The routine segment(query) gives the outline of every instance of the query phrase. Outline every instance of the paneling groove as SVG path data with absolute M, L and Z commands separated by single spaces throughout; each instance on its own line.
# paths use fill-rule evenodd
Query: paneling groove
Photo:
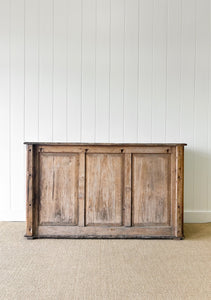
M 52 64 L 53 56 L 53 51 L 52 53 L 53 45 L 53 2 L 50 0 L 40 1 L 40 5 L 39 28 L 42 30 L 39 30 L 39 93 L 39 141 L 51 141 L 53 136 L 52 132 L 53 124 L 53 112 L 52 108 L 53 98 L 53 62 Z
M 81 1 L 70 0 L 72 1 L 68 1 L 67 12 L 68 10 L 68 29 L 67 27 L 68 36 L 67 40 L 68 44 L 68 59 L 67 57 L 68 62 L 67 75 L 68 79 L 67 86 L 68 103 L 67 108 L 67 140 L 80 141 L 81 137 L 81 131 L 80 133 L 81 123 L 81 73 L 81 53 L 82 53 L 81 49 L 82 45 L 81 36 L 82 27 L 81 24 L 82 20 L 81 13 L 82 5 Z
M 23 141 L 128 142 L 188 142 L 185 153 L 185 211 L 187 211 L 187 220 L 202 220 L 204 215 L 211 220 L 211 93 L 211 56 L 210 52 L 211 32 L 211 7 L 210 0 L 187 0 L 183 1 L 153 0 L 32 0 L 1 0 L 0 5 L 0 114 L 1 138 L 0 143 L 2 151 L 1 160 L 0 181 L 2 196 L 0 200 L 0 219 L 24 219 L 25 183 L 24 175 L 25 163 Z
M 105 0 L 97 1 L 96 14 L 96 42 L 95 73 L 96 88 L 95 91 L 95 141 L 100 142 L 109 140 L 109 100 L 110 68 L 110 5 L 111 5 L 110 1 Z
M 131 142 L 137 142 L 137 108 L 138 86 L 137 84 L 138 80 L 138 49 L 139 41 L 138 43 L 139 8 L 139 4 L 138 0 L 126 0 L 125 5 L 125 27 L 124 50 L 125 48 L 124 57 L 124 141 Z
M 154 25 L 154 1 L 152 0 L 147 1 L 141 0 L 139 3 L 139 41 L 139 64 L 138 93 L 138 142 L 151 142 L 152 114 L 152 89 L 153 67 L 153 47 Z
M 123 116 L 124 112 L 123 103 L 123 93 L 124 71 L 124 34 L 124 1 L 120 0 L 111 0 L 111 26 L 110 49 L 110 142 L 122 142 L 124 137 L 123 123 Z
M 193 190 L 194 165 L 193 161 L 194 157 L 193 145 L 194 133 L 194 100 L 195 64 L 195 6 L 192 0 L 187 1 L 182 1 L 182 8 L 181 40 L 181 92 L 180 129 L 180 139 L 182 140 L 186 139 L 188 146 L 185 152 L 185 183 L 186 181 L 185 190 L 185 210 L 192 210 L 193 199 L 194 195 Z
M 95 54 L 96 24 L 96 0 L 88 0 L 83 2 L 82 12 L 83 16 L 83 25 L 82 30 L 83 34 L 82 51 L 82 113 L 82 135 L 81 139 L 87 142 L 94 141 L 95 133 L 95 94 L 96 84 L 95 77 L 96 65 Z
M 153 30 L 154 34 L 153 39 L 153 68 L 152 91 L 152 123 L 151 134 L 153 142 L 165 141 L 165 129 L 166 93 L 166 68 L 167 60 L 166 62 L 167 50 L 166 44 L 167 42 L 166 38 L 167 26 L 167 8 L 168 8 L 166 0 L 162 0 L 154 2 L 154 26 Z
M 211 211 L 211 200 L 210 202 L 211 194 L 211 183 L 210 185 L 211 179 L 211 116 L 210 118 L 211 114 L 211 54 L 209 57 L 209 105 L 207 113 L 208 115 L 208 147 L 207 151 L 209 160 L 208 166 L 208 170 L 207 187 L 207 195 L 208 193 L 207 202 L 207 210 L 210 211 Z M 210 22 L 209 26 L 210 30 L 209 41 L 209 53 L 211 53 L 211 5 L 210 3 L 209 18 Z
M 10 197 L 11 193 L 10 186 L 10 130 L 10 71 L 11 68 L 10 63 L 10 25 L 10 1 L 0 1 L 0 37 L 1 35 L 0 44 L 0 82 L 0 101 L 1 105 L 0 112 L 0 117 L 1 135 L 0 144 L 2 151 L 4 148 L 4 153 L 2 153 L 0 160 L 1 165 L 0 176 L 0 180 L 2 196 L 0 199 L 0 204 L 1 210 L 6 211 L 4 212 L 10 211 Z
M 209 68 L 206 66 L 209 66 L 209 58 L 210 54 L 209 49 L 209 43 L 208 45 L 210 34 L 209 9 L 210 1 L 206 0 L 196 1 L 196 57 L 195 62 L 196 66 L 195 75 L 195 101 L 194 140 L 194 149 L 195 153 L 194 164 L 195 169 L 194 184 L 194 208 L 197 210 L 207 210 L 207 182 L 208 170 L 207 157 L 208 153 L 206 153 L 207 149 L 208 142 L 207 137 L 208 123 L 207 114 L 209 98 Z
M 24 188 L 25 180 L 23 176 L 25 168 L 24 159 L 25 148 L 22 144 L 23 138 L 24 116 L 24 92 L 23 88 L 24 84 L 24 8 L 24 1 L 12 0 L 11 3 L 11 9 L 10 16 L 11 14 L 10 37 L 10 177 L 11 205 L 10 210 L 20 211 L 24 211 Z
M 39 26 L 38 24 L 39 16 L 39 1 L 34 0 L 30 1 L 25 1 L 25 92 L 25 139 L 28 140 L 39 139 L 38 124 L 39 117 L 38 116 L 39 100 L 38 85 L 39 87 L 38 78 L 39 61 L 38 52 L 38 44 L 39 34 L 38 30 Z
M 67 96 L 66 92 L 67 86 L 67 24 L 67 0 L 54 0 L 54 62 L 54 81 L 53 94 L 54 92 L 53 101 L 53 141 L 66 141 L 66 128 L 67 128 L 66 124 Z

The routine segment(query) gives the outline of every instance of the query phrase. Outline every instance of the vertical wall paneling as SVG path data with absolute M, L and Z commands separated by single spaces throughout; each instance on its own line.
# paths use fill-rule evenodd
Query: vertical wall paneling
M 166 88 L 167 54 L 167 41 L 168 19 L 168 7 L 169 1 L 165 0 L 158 1 L 154 1 L 154 9 L 153 48 L 153 76 L 152 99 L 152 142 L 165 142 L 166 119 Z
M 53 81 L 53 55 L 52 51 L 53 45 L 53 0 L 47 0 L 43 1 L 40 1 L 39 29 L 39 141 L 52 141 L 52 103 Z
M 124 141 L 131 142 L 137 142 L 137 130 L 138 123 L 137 119 L 138 113 L 137 109 L 138 105 L 138 64 L 138 48 L 139 40 L 138 42 L 139 33 L 138 35 L 139 15 L 139 0 L 125 0 L 125 40 L 124 44 L 125 50 L 124 65 L 125 63 L 124 71 L 125 69 L 124 76 Z
M 0 0 L 0 124 L 1 128 L 0 183 L 1 192 L 0 205 L 0 220 L 23 220 L 25 216 L 25 152 L 24 141 L 117 142 L 185 142 L 189 145 L 185 150 L 185 221 L 211 221 L 211 45 L 211 0 L 180 0 L 176 1 L 160 0 Z
M 39 108 L 39 98 L 38 100 L 39 92 L 39 30 L 39 1 L 35 0 L 25 1 L 25 140 L 30 141 L 35 141 L 39 140 L 39 120 L 38 116 Z
M 1 129 L 0 148 L 2 152 L 0 156 L 0 162 L 1 166 L 0 173 L 0 186 L 1 190 L 0 205 L 0 210 L 6 212 L 10 210 L 10 1 L 1 1 L 0 4 L 0 68 L 0 123 Z
M 196 0 L 196 49 L 195 68 L 196 72 L 195 77 L 195 103 L 194 126 L 194 196 L 194 210 L 207 210 L 207 190 L 208 162 L 207 158 L 208 158 L 207 148 L 208 144 L 207 136 L 208 124 L 208 117 L 207 110 L 208 112 L 209 92 L 209 49 L 210 35 L 209 8 L 210 0 Z
M 181 0 L 176 1 L 168 1 L 168 17 L 167 50 L 167 66 L 166 83 L 167 87 L 166 96 L 166 141 L 171 142 L 180 142 L 180 119 L 181 97 Z
M 53 83 L 54 84 L 53 89 L 53 141 L 66 141 L 67 137 L 67 121 L 66 123 L 67 115 L 67 0 L 54 0 L 53 17 L 53 30 L 54 34 L 53 39 L 53 74 L 54 78 Z
M 189 0 L 185 1 L 182 1 L 181 30 L 181 99 L 180 122 L 180 133 L 181 141 L 185 141 L 188 145 L 185 152 L 185 165 L 184 169 L 185 175 L 185 185 L 184 189 L 185 199 L 184 205 L 186 210 L 190 210 L 193 209 L 193 199 L 194 195 L 193 190 L 194 166 L 193 140 L 194 138 L 194 96 L 195 74 L 195 13 L 196 15 L 195 6 L 195 1 Z
M 96 96 L 96 112 L 95 135 L 95 141 L 99 142 L 104 141 L 102 142 L 108 141 L 109 137 L 109 83 L 110 61 L 110 7 L 111 3 L 107 0 L 97 0 L 97 4 L 96 27 Z
M 152 87 L 153 65 L 153 33 L 154 25 L 153 27 L 154 19 L 153 6 L 154 0 L 140 0 L 139 9 L 139 48 L 139 78 L 138 97 L 139 95 L 138 104 L 138 142 L 151 142 L 151 126 L 152 122 L 151 118 L 152 106 Z
M 71 0 L 67 2 L 68 21 L 67 28 L 67 62 L 68 70 L 67 77 L 67 114 L 67 137 L 68 141 L 80 141 L 81 125 L 81 44 L 81 30 L 82 30 L 81 26 L 82 22 L 81 18 L 82 0 L 77 1 Z
M 211 179 L 211 116 L 210 118 L 211 114 L 211 55 L 210 53 L 209 62 L 209 98 L 208 117 L 208 150 L 207 148 L 208 154 L 208 175 L 207 190 L 208 194 L 207 201 L 207 210 L 210 211 L 211 211 L 211 183 L 210 185 Z M 209 51 L 211 54 L 211 4 L 210 2 L 209 17 L 210 22 L 209 27 L 210 31 L 209 42 Z
M 93 142 L 95 137 L 96 108 L 95 103 L 96 105 L 96 44 L 96 0 L 83 0 L 82 15 L 82 25 L 83 23 L 82 34 L 83 39 L 82 44 L 82 132 L 81 139 L 86 142 Z
M 124 116 L 123 108 L 124 98 L 123 100 L 124 86 L 124 59 L 125 55 L 124 50 L 124 39 L 125 17 L 125 2 L 121 0 L 111 0 L 111 21 L 110 54 L 111 55 L 110 60 L 110 125 L 109 132 L 110 142 L 123 142 L 123 114 Z
M 11 11 L 10 9 L 11 18 L 10 29 L 11 27 L 10 44 L 10 130 L 10 135 L 11 141 L 10 145 L 11 149 L 11 172 L 10 176 L 11 182 L 11 210 L 23 212 L 25 208 L 24 206 L 25 192 L 25 178 L 24 159 L 25 147 L 23 146 L 24 120 L 24 109 L 23 111 L 24 103 L 24 0 L 20 1 L 18 0 L 11 0 Z

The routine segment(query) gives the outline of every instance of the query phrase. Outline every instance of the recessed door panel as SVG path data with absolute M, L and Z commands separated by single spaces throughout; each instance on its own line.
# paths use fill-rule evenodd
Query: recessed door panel
M 122 211 L 123 169 L 123 158 L 121 154 L 87 154 L 86 157 L 86 225 L 122 225 Z
M 132 186 L 132 222 L 134 226 L 165 226 L 170 225 L 170 217 L 171 195 L 171 154 L 134 154 L 132 161 L 132 179 L 133 177 Z
M 45 153 L 41 153 L 40 158 L 40 176 L 39 180 L 40 192 L 39 215 L 39 221 L 40 225 L 54 225 L 52 224 L 61 225 L 77 225 L 78 221 L 78 182 L 79 162 L 79 158 L 78 154 L 67 154 Z

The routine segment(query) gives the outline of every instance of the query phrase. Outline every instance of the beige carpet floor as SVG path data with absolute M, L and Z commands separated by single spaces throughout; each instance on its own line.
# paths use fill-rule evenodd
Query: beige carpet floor
M 186 239 L 182 241 L 174 240 L 55 240 L 51 239 L 33 240 L 28 240 L 23 237 L 25 229 L 25 222 L 0 222 L 0 299 L 40 300 L 45 299 L 57 300 L 70 299 L 83 299 L 87 300 L 104 299 L 132 299 L 195 299 L 200 300 L 211 299 L 211 224 L 185 224 L 185 231 Z

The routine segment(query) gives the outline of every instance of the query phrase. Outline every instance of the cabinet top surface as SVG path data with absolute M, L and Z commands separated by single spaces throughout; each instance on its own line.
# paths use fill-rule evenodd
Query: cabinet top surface
M 188 144 L 184 143 L 84 143 L 74 142 L 70 143 L 66 142 L 67 143 L 61 142 L 24 142 L 24 144 L 29 145 L 42 145 L 55 146 L 59 145 L 64 146 L 121 146 L 128 147 L 132 146 L 141 147 L 152 147 L 157 146 L 155 147 L 170 146 L 178 146 L 180 145 L 185 146 Z

